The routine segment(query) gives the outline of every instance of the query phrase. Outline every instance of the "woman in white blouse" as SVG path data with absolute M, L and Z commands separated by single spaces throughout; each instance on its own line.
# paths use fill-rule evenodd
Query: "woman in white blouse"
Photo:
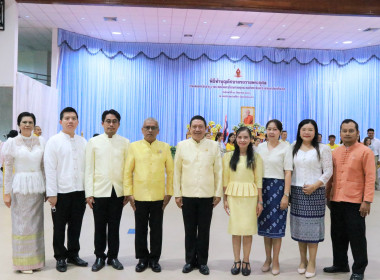
M 264 237 L 264 241 L 266 254 L 266 259 L 261 271 L 266 272 L 270 270 L 272 264 L 272 274 L 276 275 L 280 273 L 279 256 L 282 239 L 285 236 L 287 212 L 291 180 L 292 161 L 286 161 L 286 155 L 289 145 L 279 141 L 280 134 L 282 130 L 282 123 L 278 120 L 269 120 L 266 126 L 268 141 L 259 145 L 256 151 L 262 157 L 264 168 L 262 193 L 263 199 L 263 211 L 258 220 L 258 234 Z M 272 250 L 273 252 L 273 260 L 272 257 Z
M 324 225 L 325 207 L 325 185 L 333 174 L 332 156 L 330 148 L 325 145 L 318 143 L 318 128 L 316 122 L 310 119 L 305 119 L 299 123 L 296 143 L 291 145 L 286 157 L 293 161 L 292 185 L 291 190 L 291 201 L 290 222 L 292 239 L 298 241 L 300 254 L 300 264 L 298 270 L 299 274 L 305 274 L 306 278 L 314 277 L 316 272 L 316 256 L 318 247 L 318 243 L 324 241 L 324 233 L 325 229 Z M 307 259 L 307 251 L 309 251 L 309 259 Z
M 12 223 L 12 233 L 13 265 L 14 269 L 26 273 L 32 273 L 34 270 L 43 268 L 45 264 L 44 235 L 43 220 L 44 222 L 43 208 L 45 185 L 42 169 L 44 149 L 37 136 L 31 135 L 36 121 L 35 117 L 32 113 L 24 112 L 17 117 L 17 123 L 20 128 L 20 134 L 14 138 L 10 138 L 3 146 L 2 151 L 5 172 L 4 177 L 4 201 L 7 207 L 11 207 Z

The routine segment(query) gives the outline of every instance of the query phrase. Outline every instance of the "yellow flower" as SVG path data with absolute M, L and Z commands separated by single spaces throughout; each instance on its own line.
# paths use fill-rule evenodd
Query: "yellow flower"
M 210 121 L 208 125 L 211 127 L 213 127 L 215 124 L 215 122 L 211 121 Z

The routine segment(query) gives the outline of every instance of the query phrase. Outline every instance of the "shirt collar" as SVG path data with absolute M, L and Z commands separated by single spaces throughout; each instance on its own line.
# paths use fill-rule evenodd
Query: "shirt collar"
M 103 133 L 102 136 L 108 139 L 110 139 L 106 133 Z M 110 138 L 112 139 L 117 137 L 117 134 L 115 134 Z
M 64 131 L 60 131 L 60 135 L 61 134 L 67 139 L 72 139 L 76 138 L 76 134 L 74 134 L 74 137 L 72 137 L 68 134 L 63 132 Z
M 205 138 L 201 139 L 199 143 L 196 141 L 191 137 L 190 139 L 194 144 L 199 145 L 197 144 L 202 144 L 208 139 Z
M 356 143 L 348 147 L 346 147 L 343 143 L 343 145 L 346 149 L 346 150 L 350 151 L 354 149 L 359 145 L 364 145 L 362 143 L 356 142 Z
M 151 143 L 150 143 L 144 139 L 143 140 L 142 139 L 143 143 L 149 146 L 155 145 L 156 142 L 157 144 L 157 139 Z

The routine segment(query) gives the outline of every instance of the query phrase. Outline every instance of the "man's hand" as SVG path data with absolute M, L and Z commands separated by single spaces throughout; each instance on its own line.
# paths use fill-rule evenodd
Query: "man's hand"
M 4 202 L 7 207 L 10 208 L 11 204 L 11 194 L 4 194 Z
M 128 196 L 124 196 L 123 203 L 123 207 L 128 204 Z
M 86 198 L 86 203 L 88 204 L 91 209 L 93 209 L 93 203 L 95 203 L 94 198 L 95 197 L 91 196 Z
M 136 212 L 135 200 L 133 195 L 131 195 L 127 197 L 130 204 L 134 212 L 135 210 Z
M 214 197 L 213 200 L 213 208 L 215 208 L 221 200 L 221 197 Z
M 365 217 L 370 214 L 370 212 L 371 204 L 366 202 L 362 202 L 359 210 L 361 217 Z
M 182 197 L 176 197 L 175 200 L 176 203 L 179 208 L 182 209 L 183 204 L 182 201 Z
M 171 196 L 172 195 L 165 195 L 163 202 L 163 206 L 162 209 L 164 210 L 169 202 L 170 202 Z
M 53 209 L 54 206 L 55 208 L 55 206 L 57 202 L 57 196 L 50 196 L 52 197 L 48 197 L 48 201 Z

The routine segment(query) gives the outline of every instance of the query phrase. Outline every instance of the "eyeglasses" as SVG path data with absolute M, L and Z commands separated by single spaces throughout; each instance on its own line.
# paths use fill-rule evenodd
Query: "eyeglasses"
M 144 126 L 144 128 L 143 126 L 144 130 L 149 131 L 149 130 L 153 131 L 159 128 L 155 126 Z
M 117 124 L 119 122 L 118 119 L 111 119 L 113 120 L 109 119 L 107 119 L 104 121 L 108 124 L 112 124 L 110 123 L 115 124 Z

